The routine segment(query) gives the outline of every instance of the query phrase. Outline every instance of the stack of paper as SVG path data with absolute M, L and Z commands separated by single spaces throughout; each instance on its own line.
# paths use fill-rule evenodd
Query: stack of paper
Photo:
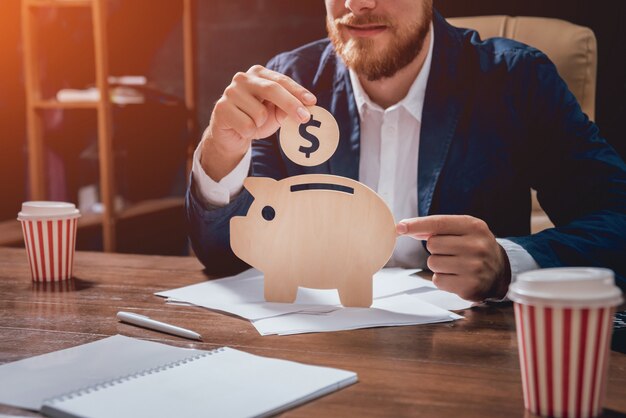
M 387 268 L 374 275 L 373 290 L 374 301 L 371 308 L 346 308 L 342 307 L 336 290 L 323 290 L 300 288 L 295 303 L 291 304 L 265 302 L 264 297 L 263 274 L 257 270 L 251 269 L 234 276 L 156 293 L 156 295 L 168 298 L 168 303 L 187 304 L 230 313 L 250 320 L 261 335 L 284 335 L 315 332 L 326 332 L 384 326 L 398 326 L 444 322 L 462 318 L 461 316 L 449 311 L 469 308 L 473 303 L 464 300 L 453 294 L 439 290 L 429 281 L 414 275 L 420 270 L 412 269 Z

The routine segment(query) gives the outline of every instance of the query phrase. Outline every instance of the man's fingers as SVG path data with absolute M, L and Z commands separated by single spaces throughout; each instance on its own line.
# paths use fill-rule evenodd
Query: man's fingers
M 448 255 L 459 255 L 467 252 L 467 247 L 468 243 L 466 237 L 455 235 L 433 235 L 427 238 L 426 247 L 431 254 Z
M 286 112 L 279 108 L 277 108 L 275 109 L 275 113 L 276 121 L 280 124 L 284 123 L 283 122 L 288 116 Z
M 284 111 L 291 117 L 304 123 L 310 119 L 310 112 L 305 108 L 316 103 L 316 99 L 314 95 L 287 76 L 271 70 L 259 65 L 255 65 L 246 73 L 238 73 L 233 80 L 236 83 L 248 83 L 248 87 L 251 92 L 262 101 L 269 100 Z
M 409 226 L 407 222 L 407 220 L 401 220 L 396 226 L 396 231 L 398 235 L 406 235 L 418 240 L 422 240 L 425 241 L 429 239 L 431 235 L 430 233 L 409 233 Z
M 225 123 L 227 127 L 233 130 L 243 138 L 252 138 L 256 131 L 257 127 L 253 119 L 243 111 L 233 104 L 231 103 L 223 103 L 222 106 L 229 107 L 228 111 L 222 112 L 223 118 L 223 123 Z
M 269 80 L 260 78 L 249 86 L 251 93 L 261 101 L 267 100 L 273 103 L 279 108 L 285 111 L 291 117 L 303 123 L 310 119 L 310 113 L 300 100 L 293 95 L 279 83 Z
M 480 301 L 482 298 L 476 294 L 475 285 L 470 277 L 463 275 L 447 274 L 435 273 L 432 277 L 433 283 L 438 289 L 457 294 L 460 297 L 465 300 L 474 301 Z
M 443 255 L 430 255 L 427 260 L 427 266 L 431 271 L 435 273 L 454 274 L 459 274 L 463 272 L 464 267 L 462 258 L 457 256 Z
M 251 118 L 254 122 L 257 128 L 259 128 L 267 122 L 269 115 L 267 107 L 253 96 L 244 92 L 239 91 L 230 93 L 235 106 Z
M 248 72 L 269 80 L 276 82 L 282 86 L 294 96 L 300 100 L 304 105 L 309 106 L 315 105 L 316 101 L 316 97 L 309 91 L 289 77 L 285 75 L 268 69 L 260 65 L 252 66 Z
M 482 228 L 486 227 L 485 223 L 480 219 L 465 215 L 433 215 L 401 220 L 396 228 L 398 233 L 404 235 L 409 235 L 419 239 L 423 239 L 432 235 L 463 235 L 477 231 Z
M 302 102 L 280 84 L 274 81 L 253 74 L 238 72 L 234 76 L 231 84 L 227 88 L 224 93 L 224 97 L 230 100 L 236 101 L 238 97 L 241 97 L 243 92 L 254 97 L 261 103 L 268 101 L 274 104 L 285 111 L 289 115 L 295 119 L 304 122 L 310 120 L 310 113 Z
M 438 273 L 434 273 L 432 277 L 432 282 L 438 289 L 450 292 L 455 293 L 454 291 L 457 287 L 458 282 L 459 278 L 457 275 L 451 274 Z

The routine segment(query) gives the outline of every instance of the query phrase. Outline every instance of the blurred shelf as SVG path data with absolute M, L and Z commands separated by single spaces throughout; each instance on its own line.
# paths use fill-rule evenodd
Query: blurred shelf
M 34 103 L 34 107 L 38 109 L 97 109 L 99 102 L 91 101 L 62 102 L 55 100 L 49 99 L 51 100 L 39 100 Z M 113 101 L 109 103 L 115 107 L 134 106 L 138 106 L 145 105 L 145 103 L 127 102 L 122 103 Z M 163 105 L 169 105 L 173 106 L 176 104 L 164 103 L 160 103 Z
M 91 7 L 93 3 L 92 0 L 26 0 L 27 5 L 30 7 Z
M 184 198 L 180 197 L 169 197 L 158 199 L 146 200 L 128 207 L 117 214 L 116 218 L 117 222 L 131 220 L 135 220 L 148 215 L 153 215 L 184 207 Z M 9 246 L 14 247 L 19 246 L 23 246 L 23 241 L 21 224 L 16 220 L 13 219 L 0 222 L 0 246 Z M 78 229 L 83 229 L 102 226 L 103 222 L 103 218 L 102 214 L 86 213 L 79 218 Z
M 90 102 L 86 101 L 80 102 L 61 102 L 54 100 L 41 100 L 34 103 L 34 107 L 38 109 L 96 109 L 99 103 L 97 102 Z
M 160 199 L 146 200 L 136 204 L 132 205 L 120 212 L 116 219 L 119 220 L 127 220 L 158 212 L 164 211 L 184 206 L 184 198 L 180 197 L 170 197 Z

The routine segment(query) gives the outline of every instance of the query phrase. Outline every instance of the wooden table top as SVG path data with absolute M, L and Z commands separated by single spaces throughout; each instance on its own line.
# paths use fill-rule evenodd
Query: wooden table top
M 256 354 L 350 370 L 358 373 L 359 383 L 284 413 L 285 416 L 309 417 L 332 416 L 420 416 L 449 417 L 524 416 L 524 410 L 513 313 L 509 304 L 474 308 L 461 312 L 467 318 L 450 323 L 366 329 L 361 330 L 287 336 L 260 336 L 249 321 L 200 308 L 168 305 L 152 293 L 207 280 L 201 265 L 195 258 L 89 253 L 77 253 L 74 271 L 76 277 L 68 290 L 32 284 L 24 249 L 0 248 L 0 364 L 97 340 L 112 335 L 119 334 L 191 348 L 206 349 L 228 346 Z M 115 315 L 119 310 L 136 311 L 160 320 L 193 329 L 203 335 L 204 342 L 195 342 L 117 322 Z M 605 417 L 626 417 L 626 355 L 612 352 L 611 357 Z M 0 413 L 38 416 L 28 412 L 0 405 Z

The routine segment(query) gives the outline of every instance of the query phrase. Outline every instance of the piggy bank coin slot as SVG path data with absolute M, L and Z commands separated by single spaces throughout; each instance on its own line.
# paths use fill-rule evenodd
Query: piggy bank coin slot
M 274 208 L 270 206 L 264 206 L 261 212 L 263 219 L 270 221 L 274 219 L 276 214 Z
M 326 190 L 337 191 L 349 194 L 354 194 L 354 188 L 346 186 L 333 184 L 317 183 L 309 183 L 307 184 L 303 184 L 293 185 L 290 187 L 290 191 L 293 192 L 308 190 Z

